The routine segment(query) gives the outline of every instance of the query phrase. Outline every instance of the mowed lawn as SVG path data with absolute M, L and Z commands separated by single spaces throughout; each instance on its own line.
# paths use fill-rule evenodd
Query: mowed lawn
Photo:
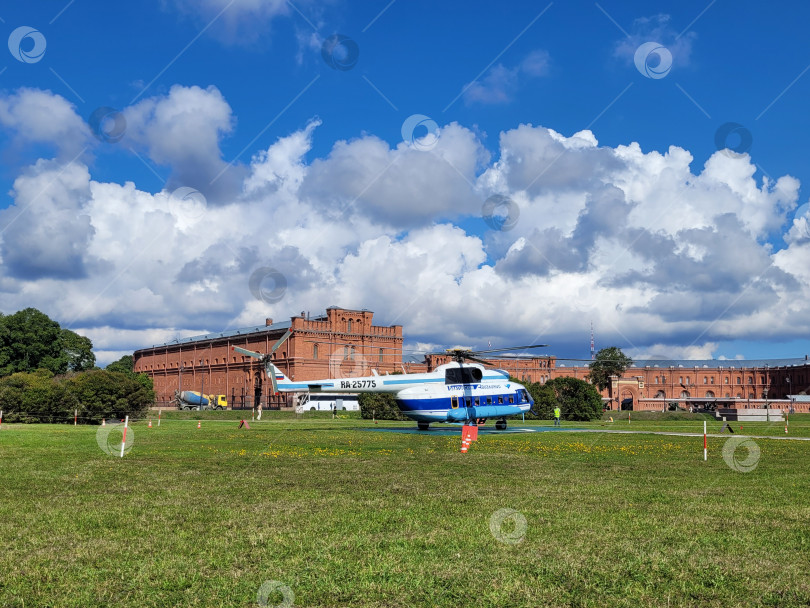
M 0 436 L 0 606 L 402 606 L 806 606 L 810 604 L 810 442 L 757 439 L 758 461 L 744 445 L 734 454 L 743 473 L 728 465 L 722 454 L 727 438 L 710 438 L 708 461 L 703 462 L 703 437 L 558 432 L 482 435 L 467 454 L 461 454 L 458 426 L 454 435 L 378 432 L 382 428 L 412 428 L 413 424 L 316 417 L 271 417 L 239 431 L 236 411 L 196 420 L 174 415 L 150 430 L 145 422 L 135 423 L 132 448 L 123 459 L 106 454 L 97 443 L 98 426 L 3 424 Z M 750 432 L 785 436 L 778 425 L 751 425 Z M 791 420 L 791 434 L 806 436 L 810 419 Z M 575 427 L 626 429 L 638 423 L 623 421 L 603 427 L 598 423 Z M 667 422 L 647 421 L 637 427 L 666 428 Z M 120 431 L 111 428 L 110 446 L 120 443 Z M 689 422 L 683 430 L 701 431 L 702 423 Z M 511 427 L 533 427 L 514 420 Z

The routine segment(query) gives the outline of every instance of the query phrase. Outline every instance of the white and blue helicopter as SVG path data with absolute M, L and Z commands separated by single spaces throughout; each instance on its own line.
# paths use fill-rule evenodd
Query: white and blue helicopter
M 286 377 L 271 361 L 272 355 L 292 332 L 287 331 L 267 355 L 232 346 L 233 351 L 258 359 L 263 363 L 274 392 L 307 392 L 352 393 L 379 392 L 392 393 L 402 414 L 416 421 L 419 430 L 428 430 L 431 422 L 451 422 L 478 425 L 490 418 L 496 419 L 496 430 L 505 430 L 507 426 L 506 416 L 522 415 L 531 410 L 535 403 L 524 385 L 511 381 L 505 370 L 486 368 L 491 364 L 476 356 L 543 347 L 548 345 L 534 345 L 473 351 L 468 349 L 458 348 L 446 350 L 454 361 L 438 366 L 433 372 L 412 374 L 380 375 L 373 369 L 373 376 L 295 382 Z M 476 363 L 466 363 L 467 359 Z

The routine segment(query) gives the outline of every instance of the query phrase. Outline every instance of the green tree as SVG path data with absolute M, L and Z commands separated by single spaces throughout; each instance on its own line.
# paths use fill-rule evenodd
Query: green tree
M 563 420 L 587 421 L 597 419 L 601 417 L 603 410 L 601 395 L 592 384 L 580 379 L 569 377 L 561 377 L 550 380 L 543 386 L 554 392 L 554 400 L 548 405 L 544 403 L 543 407 L 548 409 L 549 418 L 554 407 L 560 405 Z
M 608 389 L 611 402 L 613 398 L 611 376 L 616 376 L 621 378 L 623 374 L 632 364 L 633 360 L 622 352 L 620 348 L 616 347 L 609 347 L 600 350 L 596 355 L 594 360 L 590 365 L 590 370 L 588 377 L 593 385 L 597 386 L 600 390 Z
M 96 369 L 74 375 L 64 380 L 65 403 L 72 407 L 76 404 L 84 421 L 101 422 L 101 418 L 122 418 L 126 415 L 133 417 L 142 416 L 154 399 L 154 390 L 143 385 L 135 375 Z
M 70 330 L 66 329 L 61 329 L 61 348 L 62 352 L 67 358 L 67 371 L 83 371 L 92 369 L 95 365 L 95 356 L 92 350 L 92 342 L 88 337 L 81 336 Z
M 381 420 L 407 420 L 408 418 L 402 414 L 395 401 L 394 396 L 390 393 L 359 393 L 358 400 L 361 411 L 361 417 L 365 419 L 371 419 L 374 417 Z
M 63 374 L 68 370 L 69 358 L 62 346 L 62 331 L 58 323 L 52 320 L 45 314 L 33 308 L 28 308 L 11 315 L 0 317 L 2 328 L 0 332 L 0 376 L 6 376 L 18 372 L 28 372 L 43 368 L 55 374 Z
M 153 390 L 153 381 L 147 374 L 134 372 L 134 357 L 131 355 L 124 355 L 118 360 L 111 363 L 106 366 L 105 371 L 122 373 L 132 378 L 141 384 L 145 388 L 149 390 Z
M 134 374 L 134 357 L 131 355 L 123 355 L 120 359 L 109 364 L 105 368 L 106 370 L 112 372 L 118 372 L 128 374 Z
M 535 403 L 530 413 L 526 413 L 528 418 L 536 418 L 545 420 L 553 418 L 553 410 L 556 405 L 556 395 L 550 383 L 543 384 L 539 383 L 526 383 L 525 386 Z

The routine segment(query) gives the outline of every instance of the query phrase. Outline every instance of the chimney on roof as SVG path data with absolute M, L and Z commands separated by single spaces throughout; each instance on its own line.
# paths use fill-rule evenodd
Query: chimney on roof
M 305 311 L 301 311 L 300 317 L 301 316 L 302 318 L 306 318 Z
M 266 326 L 271 326 L 273 323 L 273 319 L 271 318 L 266 318 Z

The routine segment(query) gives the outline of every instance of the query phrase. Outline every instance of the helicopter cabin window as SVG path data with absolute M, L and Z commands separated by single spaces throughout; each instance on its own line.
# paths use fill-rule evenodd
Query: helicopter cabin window
M 490 396 L 486 397 L 486 403 L 487 405 L 491 405 L 492 403 L 492 397 L 488 397 Z
M 511 396 L 510 395 L 508 399 L 510 404 L 513 404 L 514 402 L 514 398 L 515 397 Z
M 465 397 L 465 401 L 466 407 L 471 407 L 472 403 L 472 401 L 470 397 Z
M 451 396 L 451 408 L 456 410 L 459 406 L 458 401 L 458 397 L 456 396 Z
M 503 396 L 498 396 L 498 404 L 503 404 L 504 400 Z
M 480 369 L 476 367 L 465 367 L 461 368 L 448 368 L 445 372 L 445 384 L 468 384 L 481 382 L 482 377 L 482 373 Z
M 480 405 L 480 401 L 479 397 L 475 397 L 474 400 L 475 407 Z

